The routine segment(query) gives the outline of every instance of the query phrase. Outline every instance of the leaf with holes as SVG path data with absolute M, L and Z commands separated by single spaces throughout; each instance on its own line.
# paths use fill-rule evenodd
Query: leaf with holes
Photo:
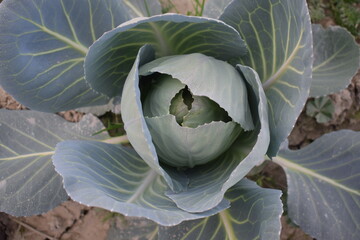
M 44 213 L 66 200 L 68 196 L 62 186 L 62 179 L 54 170 L 51 160 L 56 144 L 61 141 L 68 139 L 94 139 L 103 140 L 109 136 L 106 134 L 102 134 L 92 137 L 91 135 L 104 127 L 98 119 L 90 115 L 85 116 L 79 123 L 70 123 L 58 116 L 51 114 L 32 111 L 18 111 L 0 110 L 0 210 L 9 214 L 19 216 L 26 216 Z
M 348 130 L 340 130 L 323 136 L 316 140 L 310 145 L 296 151 L 288 150 L 284 143 L 284 147 L 274 159 L 274 161 L 284 167 L 288 180 L 288 210 L 290 218 L 305 231 L 318 239 L 339 240 L 357 239 L 360 234 L 360 174 L 360 133 Z

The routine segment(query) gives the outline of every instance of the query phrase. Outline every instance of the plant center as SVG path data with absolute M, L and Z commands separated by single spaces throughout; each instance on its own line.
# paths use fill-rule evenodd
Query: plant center
M 216 121 L 228 122 L 232 120 L 229 116 L 228 113 L 215 102 L 207 97 L 203 96 L 197 96 L 192 94 L 187 86 L 179 91 L 174 97 L 171 101 L 170 109 L 170 113 L 176 117 L 176 120 L 179 125 L 185 127 L 195 128 L 202 125 Z

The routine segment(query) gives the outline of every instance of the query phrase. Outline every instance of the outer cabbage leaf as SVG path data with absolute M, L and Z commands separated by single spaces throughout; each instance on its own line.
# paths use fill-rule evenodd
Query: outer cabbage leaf
M 102 0 L 78 0 L 74 1 L 58 0 L 6 0 L 1 3 L 0 10 L 0 83 L 5 90 L 23 104 L 35 110 L 50 112 L 55 112 L 87 106 L 103 104 L 107 103 L 108 98 L 92 91 L 85 82 L 83 69 L 84 59 L 90 45 L 105 32 L 130 19 L 135 15 L 129 9 L 137 10 L 141 13 L 147 5 L 147 10 L 156 14 L 160 12 L 160 8 L 155 7 L 156 0 L 148 1 Z
M 234 0 L 224 11 L 219 19 L 234 27 L 240 34 L 248 46 L 248 54 L 239 61 L 244 65 L 252 67 L 259 75 L 267 96 L 269 108 L 269 117 L 271 140 L 268 155 L 272 156 L 276 155 L 280 145 L 286 138 L 292 129 L 298 116 L 302 110 L 308 96 L 311 82 L 312 56 L 312 42 L 311 25 L 306 0 Z
M 153 169 L 148 166 L 136 153 L 132 148 L 122 146 L 90 141 L 66 141 L 58 144 L 53 159 L 56 171 L 64 178 L 64 187 L 71 198 L 83 204 L 104 208 L 108 210 L 118 212 L 128 216 L 144 217 L 152 220 L 162 225 L 170 226 L 178 224 L 185 220 L 201 218 L 212 215 L 228 207 L 227 202 L 224 202 L 213 209 L 203 213 L 195 214 L 186 212 L 176 207 L 175 203 L 163 194 L 168 187 L 163 178 Z
M 112 223 L 108 231 L 106 240 L 122 239 L 135 240 L 158 240 L 158 233 L 159 225 L 152 221 L 142 218 L 130 218 L 130 217 L 125 219 L 125 227 L 121 224 L 120 226 L 115 222 Z
M 264 189 L 259 187 L 254 183 L 248 180 L 244 179 L 238 183 L 226 192 L 225 196 L 231 203 L 231 207 L 213 216 L 198 220 L 188 221 L 173 227 L 159 227 L 159 240 L 164 240 L 171 239 L 176 240 L 211 239 L 216 240 L 233 239 L 244 240 L 255 239 L 278 240 L 280 236 L 280 232 L 281 228 L 280 219 L 282 212 L 282 203 L 280 199 L 281 192 L 277 190 Z
M 118 0 L 123 3 L 123 10 L 132 18 L 143 17 L 147 17 L 155 15 L 161 14 L 161 6 L 159 1 L 157 0 Z
M 188 184 L 188 180 L 186 175 L 175 168 L 160 166 L 158 157 L 148 128 L 146 124 L 140 99 L 139 78 L 139 66 L 140 66 L 154 59 L 154 51 L 150 45 L 146 45 L 140 49 L 138 55 L 125 83 L 121 105 L 122 114 L 122 118 L 127 135 L 130 142 L 137 152 L 146 163 L 160 175 L 164 177 L 169 187 L 175 191 L 181 191 L 186 189 Z
M 222 22 L 214 19 L 210 19 L 172 14 L 134 19 L 121 25 L 117 28 L 105 34 L 91 46 L 85 60 L 85 73 L 87 81 L 93 89 L 110 97 L 121 95 L 124 83 L 136 57 L 138 51 L 143 45 L 148 44 L 152 45 L 155 50 L 156 57 L 161 57 L 171 55 L 195 53 L 202 53 L 216 58 L 220 60 L 227 60 L 245 54 L 246 48 L 243 41 L 236 30 Z
M 348 130 L 343 130 L 322 136 L 311 144 L 299 150 L 295 151 L 289 150 L 285 144 L 274 161 L 282 166 L 286 172 L 288 185 L 288 210 L 290 218 L 305 231 L 317 239 L 336 240 L 356 240 L 360 235 L 360 151 L 360 133 Z
M 353 36 L 344 28 L 337 26 L 331 26 L 325 29 L 321 25 L 313 24 L 312 27 L 313 32 L 314 50 L 313 78 L 311 86 L 310 95 L 312 97 L 324 96 L 341 90 L 347 87 L 350 83 L 352 78 L 356 73 L 360 65 L 360 49 Z
M 109 137 L 107 134 L 100 134 L 92 137 L 91 135 L 104 127 L 99 120 L 93 116 L 89 115 L 85 116 L 79 123 L 70 123 L 56 115 L 31 111 L 18 111 L 0 110 L 0 211 L 19 216 L 26 216 L 40 214 L 48 211 L 69 198 L 62 186 L 62 179 L 54 170 L 51 159 L 55 146 L 60 141 L 68 139 L 96 139 L 101 140 Z
M 233 0 L 207 0 L 204 7 L 203 16 L 211 18 L 218 19 L 222 14 L 224 10 Z
M 227 190 L 241 180 L 254 166 L 262 163 L 265 154 L 269 143 L 269 134 L 267 108 L 266 98 L 262 88 L 261 83 L 255 71 L 248 67 L 238 65 L 237 67 L 246 80 L 248 91 L 250 107 L 255 125 L 255 130 L 241 134 L 232 146 L 221 156 L 216 160 L 205 165 L 199 166 L 189 170 L 186 173 L 190 180 L 189 186 L 187 191 L 177 193 L 170 191 L 166 194 L 181 208 L 190 212 L 198 212 L 205 211 L 215 206 L 222 200 L 224 195 Z

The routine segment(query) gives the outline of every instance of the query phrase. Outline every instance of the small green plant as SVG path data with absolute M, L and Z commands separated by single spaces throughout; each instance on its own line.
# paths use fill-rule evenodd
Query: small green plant
M 173 2 L 173 0 L 161 0 L 162 12 L 163 14 L 168 13 L 171 11 L 173 11 L 177 13 L 179 13 L 179 11 L 176 6 Z
M 360 12 L 359 1 L 357 0 L 330 0 L 330 8 L 333 14 L 336 23 L 347 28 L 352 34 L 359 37 L 360 35 Z
M 192 4 L 194 9 L 194 12 L 189 12 L 188 15 L 201 16 L 203 15 L 203 13 L 205 5 L 206 0 L 192 0 Z
M 306 114 L 311 117 L 314 117 L 318 123 L 325 123 L 329 122 L 332 118 L 335 110 L 334 102 L 332 101 L 330 97 L 326 96 L 322 97 L 321 97 L 309 100 L 306 106 Z
M 107 134 L 108 132 L 110 136 L 114 137 L 121 136 L 125 134 L 124 127 L 124 125 L 121 119 L 121 115 L 117 114 L 113 114 L 112 112 L 108 112 L 104 114 L 103 114 L 100 119 L 105 126 L 106 127 L 92 134 L 93 136 L 106 132 Z
M 123 123 L 113 123 L 110 121 L 107 122 L 107 127 L 101 130 L 94 133 L 93 136 L 97 135 L 104 132 L 109 132 L 113 130 L 122 129 L 123 129 Z
M 101 221 L 103 222 L 103 223 L 115 218 L 117 218 L 117 217 L 121 219 L 121 221 L 125 221 L 125 217 L 121 214 L 114 212 L 107 212 L 105 216 L 103 217 Z
M 326 4 L 324 4 L 322 0 L 308 0 L 309 8 L 309 10 L 312 22 L 318 22 L 324 18 L 325 18 L 325 10 Z

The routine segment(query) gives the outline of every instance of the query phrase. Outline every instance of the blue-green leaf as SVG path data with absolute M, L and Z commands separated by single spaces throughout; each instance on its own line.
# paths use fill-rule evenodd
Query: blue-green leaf
M 288 150 L 286 145 L 273 160 L 282 166 L 285 170 L 287 176 L 288 188 L 288 210 L 290 218 L 305 231 L 317 239 L 322 240 L 356 240 L 360 235 L 360 137 L 360 133 L 348 130 L 343 130 L 327 134 L 316 140 L 311 144 L 299 150 L 295 151 Z
M 356 73 L 360 65 L 360 49 L 353 36 L 344 28 L 337 26 L 330 26 L 325 29 L 320 24 L 313 24 L 312 27 L 313 33 L 314 49 L 313 78 L 311 86 L 310 95 L 312 97 L 324 96 L 341 90 L 347 87 L 350 83 L 352 78 Z
M 164 195 L 167 185 L 162 177 L 154 170 L 147 165 L 132 148 L 91 141 L 66 141 L 58 144 L 53 159 L 56 171 L 64 178 L 64 186 L 67 192 L 72 199 L 83 204 L 104 208 L 111 211 L 119 212 L 127 216 L 145 217 L 163 225 L 169 226 L 177 224 L 185 220 L 196 219 L 212 215 L 228 207 L 227 201 L 208 211 L 197 214 L 188 213 L 176 207 L 175 203 Z
M 86 106 L 104 104 L 108 102 L 107 98 L 92 91 L 85 82 L 83 65 L 85 56 L 90 45 L 105 32 L 130 19 L 127 9 L 120 0 L 78 0 L 74 1 L 64 0 L 4 0 L 0 6 L 0 83 L 5 90 L 23 104 L 35 110 L 54 112 Z
M 211 18 L 218 19 L 222 14 L 225 8 L 229 5 L 232 0 L 207 0 L 204 7 L 203 16 Z
M 118 224 L 116 220 L 112 222 L 110 228 L 107 233 L 107 237 L 106 240 L 157 240 L 159 225 L 152 221 L 142 218 L 134 218 L 129 217 L 122 219 L 122 224 Z
M 248 67 L 238 65 L 237 68 L 243 75 L 247 83 L 250 107 L 255 125 L 255 130 L 241 134 L 232 146 L 221 156 L 216 160 L 205 165 L 199 166 L 189 170 L 186 173 L 190 180 L 189 186 L 187 191 L 176 193 L 169 191 L 167 194 L 179 207 L 187 211 L 193 212 L 204 211 L 218 204 L 223 198 L 226 191 L 246 176 L 246 175 L 253 167 L 262 163 L 269 144 L 269 131 L 266 99 L 264 91 L 261 87 L 261 83 L 255 71 Z
M 31 111 L 18 111 L 0 110 L 0 211 L 19 216 L 24 216 L 40 214 L 48 211 L 67 199 L 68 197 L 62 186 L 62 178 L 55 172 L 51 161 L 51 157 L 57 143 L 63 140 L 70 139 L 100 139 L 108 138 L 108 134 L 101 134 L 91 137 L 93 133 L 98 131 L 104 127 L 99 120 L 91 115 L 86 115 L 78 124 L 70 123 L 56 115 Z
M 131 18 L 142 17 L 148 17 L 161 14 L 161 6 L 159 1 L 157 0 L 120 0 L 123 4 L 123 8 L 126 12 Z
M 175 191 L 181 191 L 187 188 L 188 181 L 186 175 L 175 168 L 163 166 L 160 166 L 158 157 L 148 128 L 143 113 L 139 85 L 139 66 L 140 66 L 154 59 L 154 51 L 150 45 L 146 45 L 140 49 L 138 55 L 125 83 L 121 105 L 122 119 L 124 123 L 124 127 L 127 133 L 129 140 L 136 151 L 147 164 L 159 174 L 164 177 L 171 189 Z
M 335 111 L 335 105 L 334 103 L 329 96 L 324 96 L 326 97 L 321 97 L 309 100 L 306 106 L 306 115 L 310 116 L 311 117 L 315 117 L 316 121 L 319 123 L 325 123 L 329 122 L 332 118 Z
M 248 46 L 248 54 L 239 61 L 244 65 L 252 67 L 259 75 L 268 99 L 271 141 L 268 153 L 270 156 L 274 156 L 278 150 L 280 145 L 290 133 L 298 116 L 302 110 L 308 96 L 311 82 L 312 56 L 312 42 L 311 25 L 306 0 L 234 0 L 225 10 L 219 19 L 234 27 L 238 31 L 245 41 Z
M 280 199 L 281 191 L 261 188 L 251 181 L 244 179 L 228 190 L 225 196 L 231 203 L 231 207 L 223 211 L 216 215 L 202 219 L 185 222 L 173 227 L 159 227 L 159 240 L 165 240 L 169 239 L 178 240 L 208 239 L 219 240 L 231 239 L 244 240 L 255 239 L 278 240 L 280 236 L 281 225 L 280 220 L 282 213 L 282 203 Z
M 110 97 L 116 96 L 121 94 L 125 80 L 132 66 L 140 47 L 146 44 L 152 45 L 155 50 L 156 57 L 161 57 L 171 55 L 195 53 L 202 53 L 216 58 L 220 60 L 228 60 L 235 57 L 243 55 L 246 51 L 246 47 L 235 29 L 218 20 L 172 14 L 135 19 L 121 25 L 117 28 L 105 34 L 91 46 L 85 61 L 85 71 L 86 79 L 93 89 Z

